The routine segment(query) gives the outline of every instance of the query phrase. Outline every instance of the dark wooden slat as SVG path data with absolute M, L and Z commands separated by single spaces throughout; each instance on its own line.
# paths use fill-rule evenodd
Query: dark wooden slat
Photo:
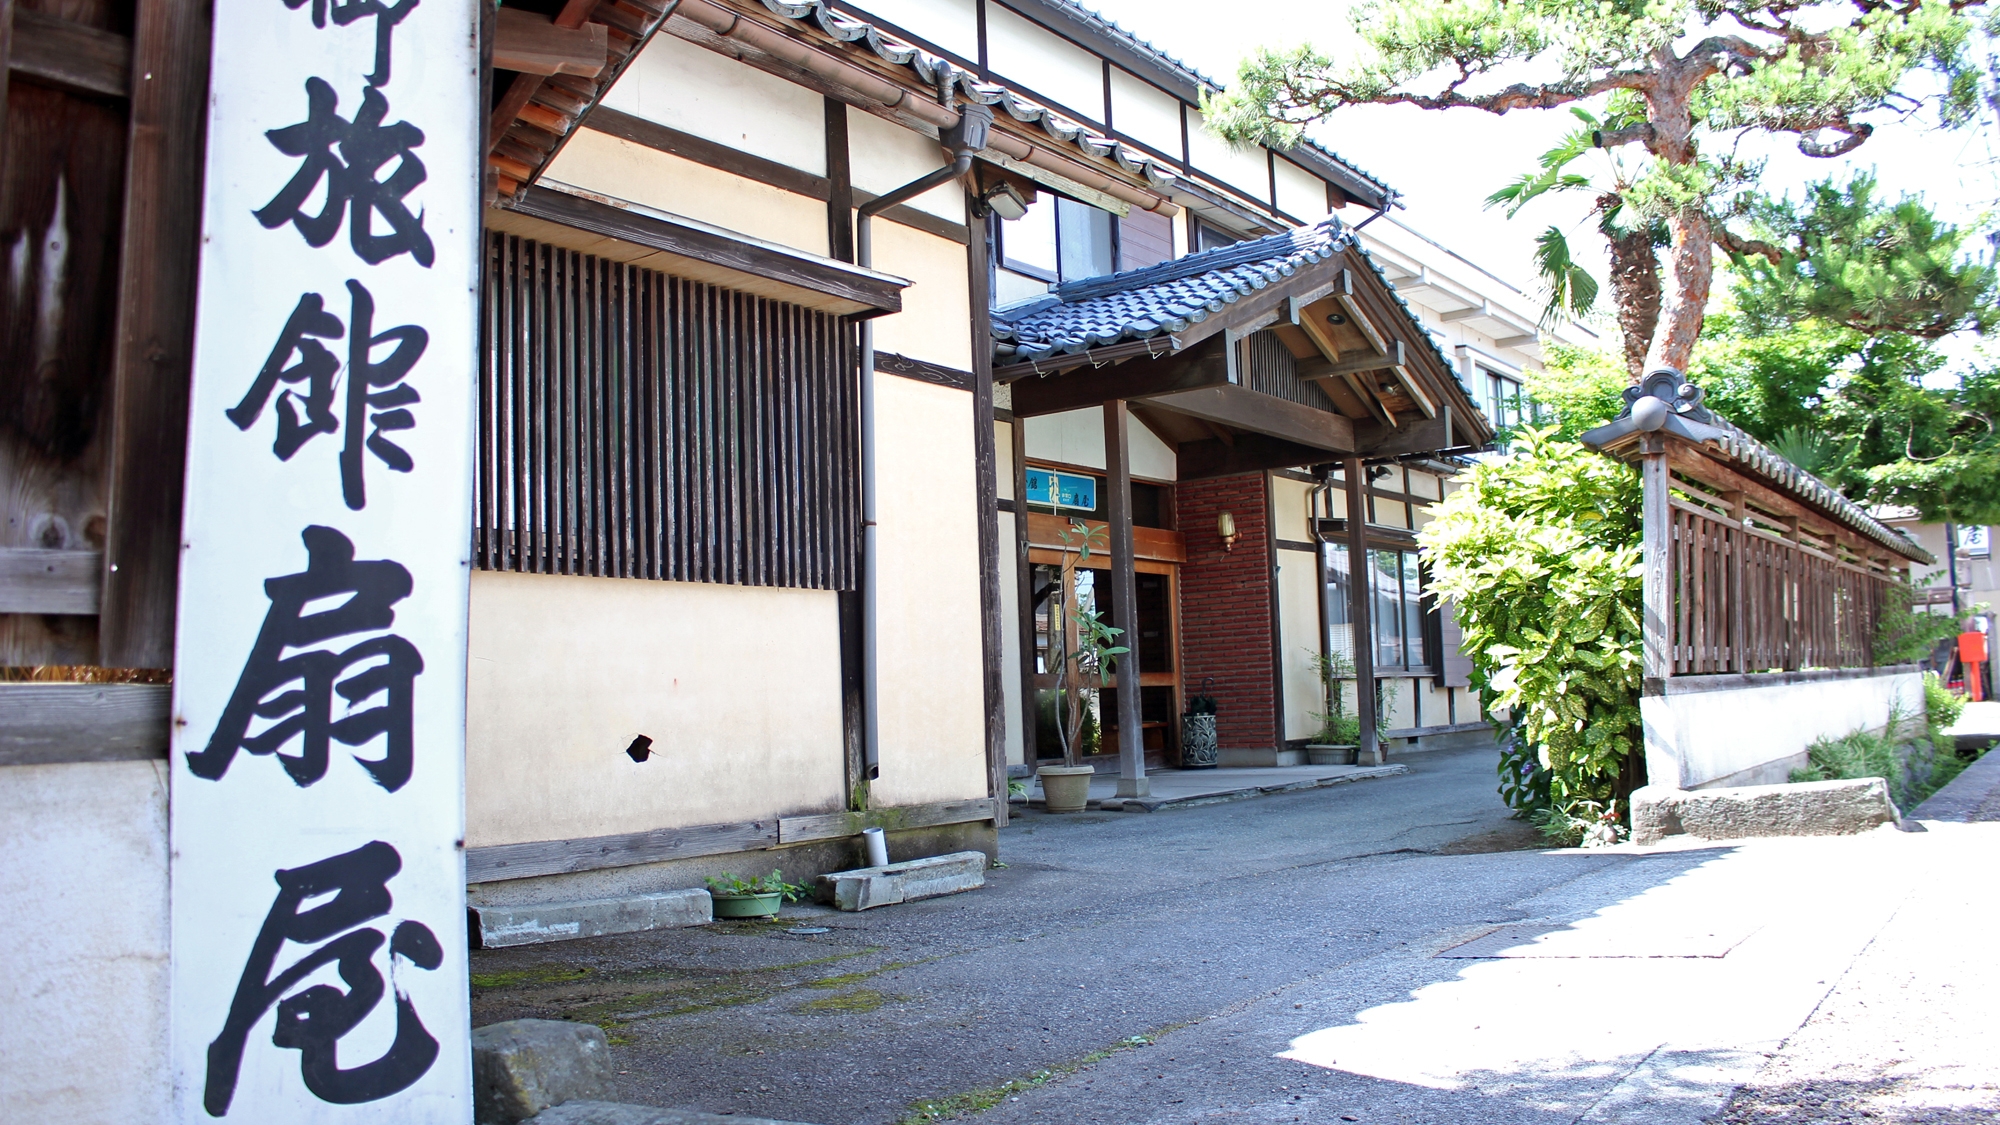
M 0 683 L 0 766 L 165 759 L 168 750 L 171 686 L 160 684 L 52 683 Z
M 1004 629 L 999 560 L 1001 540 L 997 506 L 997 462 L 991 344 L 989 247 L 984 220 L 970 219 L 966 228 L 970 252 L 967 256 L 971 346 L 974 365 L 969 388 L 972 393 L 978 530 L 983 695 L 989 788 L 996 827 L 1006 827 L 1009 817 L 1006 702 L 1003 677 Z
M 1331 454 L 1355 450 L 1354 425 L 1344 417 L 1232 385 L 1216 385 L 1149 398 L 1152 408 L 1168 410 L 1246 432 L 1315 447 Z
M 961 390 L 974 390 L 977 377 L 974 373 L 947 367 L 889 352 L 876 352 L 875 363 L 876 371 Z M 975 301 L 972 306 L 976 310 L 982 307 Z M 975 357 L 982 353 L 975 349 Z M 991 411 L 986 411 L 990 421 Z
M 1106 401 L 1141 399 L 1197 388 L 1217 386 L 1227 382 L 1227 360 L 1223 340 L 1216 338 L 1191 349 L 1155 360 L 1130 359 L 1121 364 L 1093 369 L 1078 369 L 1044 377 L 1032 376 L 1009 383 L 1014 414 L 1023 418 L 1094 406 Z M 1168 341 L 1154 341 L 1163 350 L 1171 346 Z
M 103 554 L 85 550 L 51 550 L 28 548 L 0 548 L 0 613 L 86 615 L 99 613 Z M 166 667 L 165 662 L 147 667 Z
M 778 843 L 786 846 L 815 841 L 857 836 L 866 828 L 877 827 L 892 831 L 989 820 L 995 817 L 995 802 L 990 798 L 971 799 L 872 809 L 862 812 L 845 812 L 780 818 L 778 822 Z
M 480 883 L 601 869 L 769 848 L 778 844 L 778 823 L 773 820 L 693 826 L 605 836 L 470 847 L 466 851 L 466 882 Z
M 8 59 L 11 73 L 73 93 L 123 99 L 131 94 L 134 53 L 133 39 L 31 9 L 16 7 L 13 12 L 13 31 Z M 184 77 L 153 69 L 154 81 L 179 82 Z M 176 22 L 185 16 L 170 4 L 169 11 L 153 18 Z M 144 35 L 148 13 L 139 12 L 140 33 Z M 205 11 L 193 17 L 205 29 L 208 19 Z M 198 68 L 205 79 L 207 61 L 205 55 Z
M 1239 434 L 1227 443 L 1217 439 L 1182 442 L 1177 448 L 1177 479 L 1184 481 L 1212 478 L 1323 462 L 1328 458 L 1325 450 L 1253 434 Z

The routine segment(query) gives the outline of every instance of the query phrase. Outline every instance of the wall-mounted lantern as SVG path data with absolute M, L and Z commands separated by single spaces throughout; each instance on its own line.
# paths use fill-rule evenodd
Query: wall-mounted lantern
M 1233 514 L 1228 511 L 1223 511 L 1219 515 L 1217 523 L 1217 531 L 1224 545 L 1226 551 L 1233 551 L 1233 546 L 1238 536 Z

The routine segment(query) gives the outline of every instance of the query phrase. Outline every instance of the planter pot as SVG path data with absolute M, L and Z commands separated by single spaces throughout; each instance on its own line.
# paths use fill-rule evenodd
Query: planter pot
M 1071 767 L 1043 766 L 1036 770 L 1044 791 L 1046 812 L 1055 813 L 1081 812 L 1086 808 L 1090 782 L 1096 771 L 1090 766 Z
M 1314 765 L 1351 765 L 1356 763 L 1358 746 L 1345 744 L 1308 744 L 1306 748 L 1309 764 Z
M 762 918 L 776 915 L 782 903 L 782 893 L 776 892 L 761 894 L 716 894 L 712 892 L 713 916 L 717 918 Z
M 1212 713 L 1191 713 L 1182 715 L 1182 768 L 1189 769 L 1215 768 L 1219 759 L 1216 723 L 1216 715 Z

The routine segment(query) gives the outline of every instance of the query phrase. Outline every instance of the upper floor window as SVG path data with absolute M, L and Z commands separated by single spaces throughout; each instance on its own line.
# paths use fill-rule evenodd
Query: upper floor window
M 1242 241 L 1241 237 L 1221 230 L 1204 222 L 1198 222 L 1196 226 L 1197 252 L 1210 250 Z
M 1480 367 L 1482 399 L 1481 405 L 1497 428 L 1520 425 L 1524 420 L 1538 420 L 1539 410 L 1526 398 L 1520 379 Z
M 998 223 L 1000 266 L 1051 284 L 1116 273 L 1116 228 L 1113 214 L 1090 206 L 1044 192 L 1019 220 Z

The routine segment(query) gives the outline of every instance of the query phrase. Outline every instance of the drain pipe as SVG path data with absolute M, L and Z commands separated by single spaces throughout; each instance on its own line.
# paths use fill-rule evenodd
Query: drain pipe
M 862 493 L 862 584 L 864 775 L 870 781 L 879 778 L 879 554 L 877 540 L 877 495 L 875 461 L 875 358 L 873 320 L 863 320 L 860 329 L 860 466 Z M 959 123 L 943 131 L 941 141 L 954 158 L 950 164 L 875 199 L 856 210 L 856 265 L 872 268 L 872 219 L 889 208 L 957 179 L 970 170 L 975 153 L 984 150 L 993 114 L 989 107 L 969 103 L 960 109 Z

